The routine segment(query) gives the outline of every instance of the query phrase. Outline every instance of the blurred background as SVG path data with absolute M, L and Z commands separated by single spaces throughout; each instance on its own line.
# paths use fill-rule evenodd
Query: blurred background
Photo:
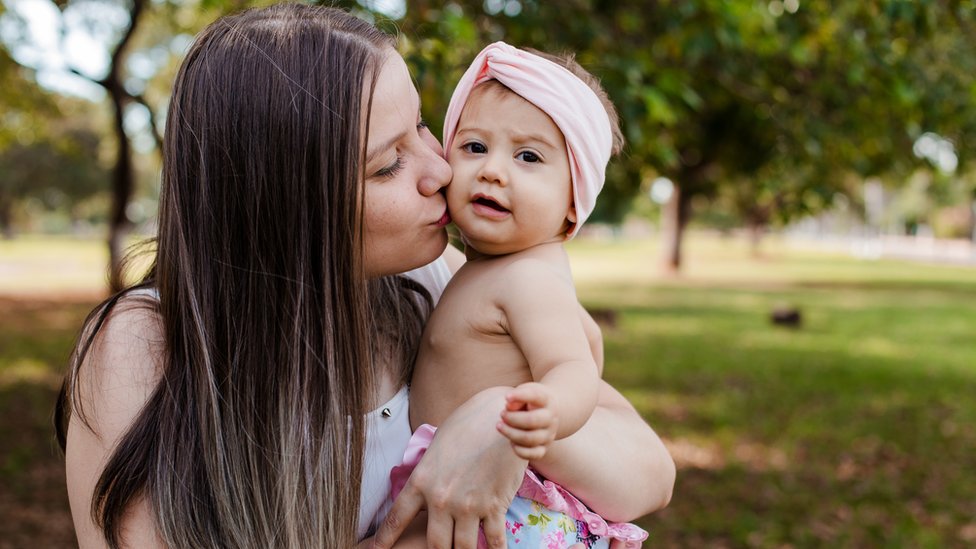
M 480 48 L 496 39 L 553 52 L 575 52 L 579 62 L 601 79 L 621 117 L 628 148 L 611 164 L 596 214 L 570 249 L 581 299 L 604 326 L 607 379 L 622 390 L 667 443 L 680 471 L 670 507 L 641 520 L 656 547 L 976 547 L 976 184 L 976 0 L 872 0 L 840 2 L 801 0 L 335 1 L 395 34 L 421 91 L 424 115 L 438 136 L 453 85 Z M 1 0 L 0 19 L 0 547 L 73 547 L 61 459 L 51 428 L 52 405 L 77 329 L 92 306 L 125 282 L 116 267 L 126 247 L 153 234 L 159 186 L 160 139 L 172 77 L 195 33 L 219 15 L 266 2 L 222 0 Z

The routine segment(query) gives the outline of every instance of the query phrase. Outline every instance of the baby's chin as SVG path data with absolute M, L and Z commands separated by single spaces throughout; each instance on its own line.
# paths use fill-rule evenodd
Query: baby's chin
M 505 240 L 493 241 L 472 238 L 459 229 L 463 245 L 464 243 L 466 256 L 469 260 L 481 257 L 490 257 L 503 256 L 525 251 L 544 244 L 561 243 L 565 242 L 566 238 L 565 234 L 558 234 L 550 238 L 536 241 L 507 241 Z

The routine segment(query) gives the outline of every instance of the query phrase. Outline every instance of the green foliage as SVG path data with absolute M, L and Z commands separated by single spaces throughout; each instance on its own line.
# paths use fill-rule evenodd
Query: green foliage
M 866 176 L 908 173 L 920 162 L 911 155 L 911 144 L 924 131 L 933 131 L 955 141 L 960 159 L 971 157 L 976 66 L 968 40 L 975 23 L 972 7 L 960 2 L 906 2 L 899 0 L 833 3 L 702 0 L 653 2 L 623 1 L 520 2 L 521 12 L 511 16 L 500 10 L 511 3 L 469 0 L 446 3 L 413 2 L 399 23 L 405 51 L 423 89 L 426 114 L 437 127 L 459 73 L 482 46 L 497 39 L 544 50 L 575 52 L 581 63 L 600 77 L 619 110 L 629 146 L 625 154 L 611 167 L 596 217 L 615 221 L 625 213 L 631 198 L 651 172 L 669 176 L 687 193 L 709 195 L 731 188 L 744 214 L 766 222 L 774 217 L 783 220 L 829 206 L 834 195 L 852 191 L 844 182 L 847 174 Z
M 6 84 L 0 92 L 0 169 L 0 231 L 10 236 L 16 211 L 29 201 L 47 210 L 60 209 L 71 212 L 79 203 L 106 187 L 106 172 L 98 162 L 100 140 L 88 113 L 78 114 L 79 101 L 60 98 L 40 88 L 32 79 L 30 71 L 16 64 L 5 49 L 0 46 L 0 76 Z
M 437 132 L 456 80 L 479 49 L 495 39 L 549 51 L 574 51 L 579 61 L 600 78 L 618 108 L 629 147 L 609 168 L 606 187 L 594 213 L 595 220 L 618 221 L 629 210 L 639 189 L 655 176 L 666 175 L 679 185 L 684 197 L 708 196 L 710 206 L 726 208 L 723 217 L 758 225 L 782 222 L 829 207 L 841 194 L 857 201 L 859 179 L 876 176 L 894 187 L 926 162 L 912 155 L 912 143 L 925 132 L 933 132 L 953 142 L 959 160 L 958 173 L 968 178 L 976 133 L 976 56 L 970 55 L 976 9 L 970 0 L 936 1 L 873 0 L 841 3 L 753 0 L 660 0 L 573 0 L 555 2 L 501 0 L 407 1 L 406 15 L 395 21 L 366 8 L 378 3 L 361 0 L 341 0 L 327 3 L 348 8 L 400 36 L 399 43 L 421 91 L 425 116 Z M 248 6 L 268 4 L 268 0 L 151 1 L 132 44 L 130 60 L 152 68 L 148 76 L 125 66 L 127 84 L 156 115 L 162 114 L 186 39 L 218 16 Z M 0 90 L 0 101 L 6 105 L 33 100 L 32 87 L 17 85 Z M 0 75 L 28 82 L 5 52 L 0 52 Z M 64 0 L 56 4 L 65 12 L 83 9 L 86 2 Z M 0 128 L 0 150 L 12 143 L 11 133 Z
M 47 209 L 71 209 L 87 198 L 104 190 L 107 172 L 97 161 L 100 137 L 88 128 L 68 128 L 62 133 L 30 143 L 17 143 L 5 149 L 0 155 L 0 173 L 4 174 L 0 182 L 0 200 L 22 201 L 32 199 Z

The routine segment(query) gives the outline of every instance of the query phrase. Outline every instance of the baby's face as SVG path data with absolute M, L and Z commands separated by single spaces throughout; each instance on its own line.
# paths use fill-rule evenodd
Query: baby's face
M 564 137 L 550 117 L 531 103 L 501 86 L 483 84 L 474 89 L 463 109 L 448 157 L 453 171 L 453 179 L 447 190 L 448 207 L 467 244 L 483 254 L 499 255 L 520 251 L 545 242 L 561 242 L 571 222 L 575 222 L 570 170 Z

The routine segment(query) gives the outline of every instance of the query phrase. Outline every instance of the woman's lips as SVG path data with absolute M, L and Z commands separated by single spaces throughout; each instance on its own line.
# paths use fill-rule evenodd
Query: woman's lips
M 444 227 L 451 223 L 452 220 L 448 210 L 445 210 L 441 218 L 434 224 L 439 228 Z

